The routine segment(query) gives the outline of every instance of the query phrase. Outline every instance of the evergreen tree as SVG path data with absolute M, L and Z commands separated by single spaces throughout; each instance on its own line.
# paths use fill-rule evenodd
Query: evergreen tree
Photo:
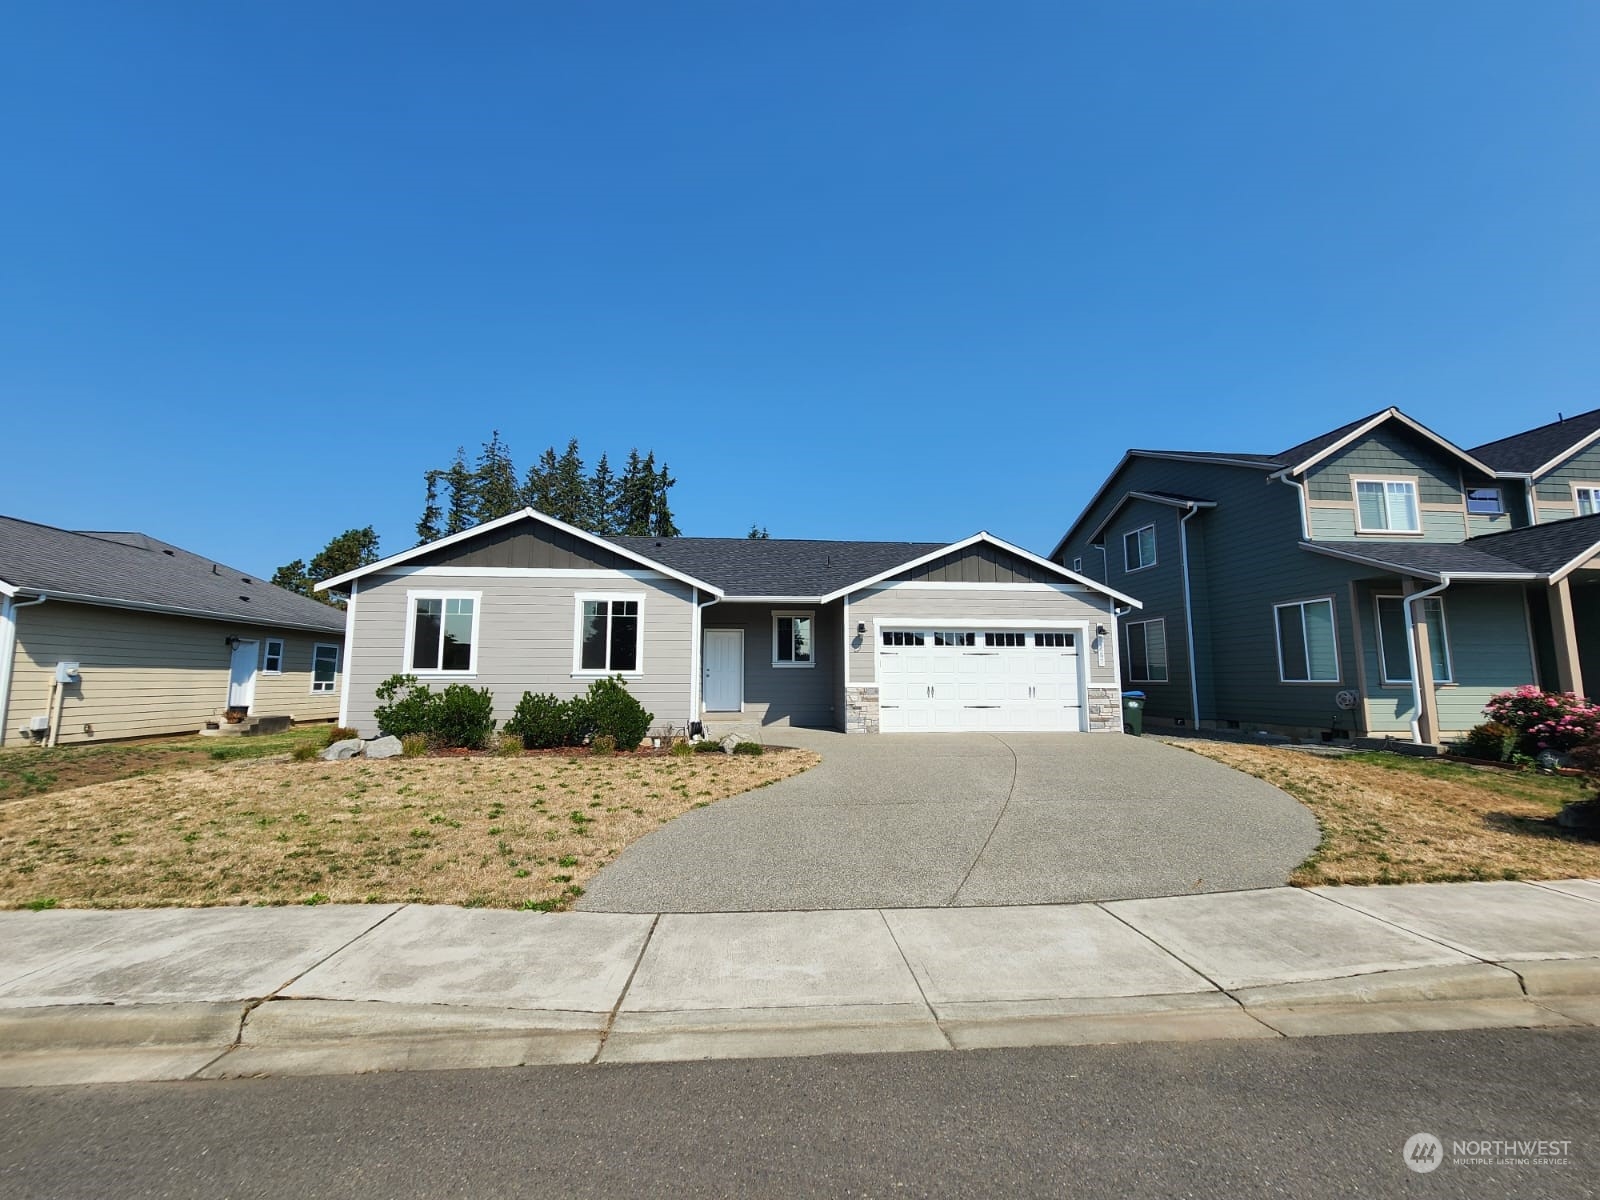
M 663 462 L 661 469 L 651 475 L 652 510 L 651 515 L 651 534 L 656 537 L 665 538 L 680 536 L 680 532 L 673 519 L 668 502 L 668 491 L 677 482 L 670 475 L 667 465 Z M 654 456 L 652 451 L 647 457 L 647 464 L 653 463 Z
M 466 465 L 464 447 L 458 447 L 455 459 L 442 476 L 449 495 L 442 533 L 447 536 L 469 528 L 474 524 L 477 510 L 476 481 L 474 474 Z
M 618 532 L 617 505 L 617 493 L 618 483 L 609 466 L 606 454 L 602 453 L 589 481 L 590 517 L 589 531 L 603 535 Z
M 438 487 L 441 471 L 428 469 L 425 473 L 425 507 L 416 527 L 419 538 L 419 545 L 436 540 L 442 535 L 439 523 L 443 514 L 438 503 Z
M 507 515 L 521 507 L 521 492 L 509 449 L 500 438 L 498 430 L 494 430 L 490 441 L 485 443 L 478 459 L 474 482 L 475 520 L 480 523 Z
M 553 501 L 553 489 L 558 463 L 553 447 L 545 450 L 527 473 L 522 492 L 522 503 L 548 515 Z
M 635 449 L 631 450 L 618 487 L 617 509 L 619 532 L 631 536 L 649 536 L 651 532 L 651 512 L 654 495 L 653 454 L 648 468 Z
M 765 526 L 757 526 L 753 522 L 746 536 L 748 540 L 769 540 L 770 534 Z
M 578 441 L 572 438 L 555 465 L 551 487 L 550 508 L 543 511 L 568 524 L 586 529 L 590 527 L 591 500 L 588 480 L 580 454 Z
M 271 581 L 275 585 L 341 609 L 345 606 L 346 594 L 316 590 L 316 584 L 375 562 L 379 557 L 379 539 L 372 526 L 350 529 L 336 536 L 306 564 L 301 558 L 277 569 Z
M 298 558 L 287 564 L 278 568 L 270 581 L 272 585 L 305 596 L 311 596 L 311 583 L 304 560 Z

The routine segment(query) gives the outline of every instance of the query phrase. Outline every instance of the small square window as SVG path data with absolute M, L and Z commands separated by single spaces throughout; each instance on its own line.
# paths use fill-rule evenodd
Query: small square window
M 1574 486 L 1575 505 L 1577 516 L 1583 516 L 1592 515 L 1600 511 L 1600 486 L 1584 485 Z
M 1124 535 L 1125 569 L 1129 573 L 1155 565 L 1156 561 L 1156 538 L 1154 525 L 1148 525 Z
M 788 667 L 809 667 L 814 665 L 813 614 L 809 612 L 774 612 L 773 617 L 773 665 Z
M 263 665 L 262 669 L 264 674 L 281 674 L 283 670 L 284 652 L 284 640 L 279 638 L 270 638 L 265 640 L 263 652 Z
M 1482 515 L 1500 515 L 1504 513 L 1502 490 L 1498 487 L 1477 487 L 1468 489 L 1466 493 L 1466 507 L 1469 514 Z

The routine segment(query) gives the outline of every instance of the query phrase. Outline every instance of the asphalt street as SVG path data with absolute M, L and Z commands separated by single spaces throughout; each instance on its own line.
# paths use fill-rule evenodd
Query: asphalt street
M 1592 1197 L 1600 1192 L 1600 1029 L 1563 1029 L 968 1052 L 125 1085 L 0 1091 L 0 1194 L 9 1197 L 298 1197 L 877 1196 L 1287 1196 Z M 1533 1138 L 1570 1143 L 1564 1165 L 1485 1165 L 1453 1161 L 1453 1142 Z M 1419 1131 L 1441 1138 L 1441 1166 L 1425 1176 L 1406 1167 L 1401 1147 Z

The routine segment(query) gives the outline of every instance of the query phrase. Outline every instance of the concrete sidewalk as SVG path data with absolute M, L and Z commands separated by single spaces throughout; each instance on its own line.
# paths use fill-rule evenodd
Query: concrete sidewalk
M 398 906 L 0 913 L 0 1086 L 550 1063 L 611 1062 L 1176 1039 L 1270 1037 L 1411 1029 L 1600 1024 L 1600 880 L 1297 890 L 1286 888 L 1074 905 L 747 913 L 561 914 Z

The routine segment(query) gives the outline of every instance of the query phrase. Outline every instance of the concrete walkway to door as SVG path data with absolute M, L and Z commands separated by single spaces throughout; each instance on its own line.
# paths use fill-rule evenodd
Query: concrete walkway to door
M 817 750 L 825 761 L 801 776 L 688 813 L 634 844 L 592 880 L 579 909 L 614 912 L 712 912 L 1036 904 L 1154 897 L 1277 886 L 1316 847 L 1320 833 L 1309 811 L 1272 786 L 1180 749 L 1128 736 L 1053 734 L 848 736 L 818 731 L 774 729 L 767 741 Z

